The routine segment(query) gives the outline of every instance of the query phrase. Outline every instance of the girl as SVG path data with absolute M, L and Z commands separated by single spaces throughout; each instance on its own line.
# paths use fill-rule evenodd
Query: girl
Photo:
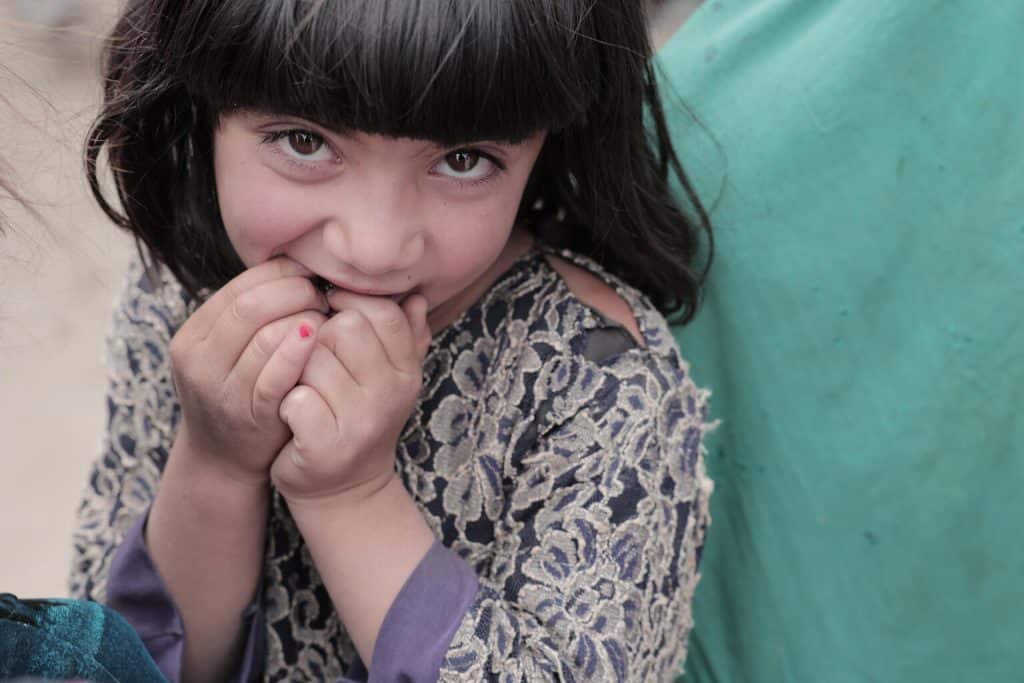
M 110 335 L 109 432 L 81 506 L 72 579 L 73 594 L 105 600 L 129 617 L 170 679 L 363 680 L 657 680 L 676 670 L 684 654 L 709 490 L 701 455 L 707 397 L 692 384 L 659 310 L 693 315 L 703 271 L 695 262 L 706 223 L 667 138 L 653 76 L 642 3 L 581 0 L 337 0 L 136 0 L 129 2 L 107 45 L 105 102 L 87 143 L 89 178 L 99 203 L 144 246 L 117 309 Z M 689 219 L 670 198 L 669 171 L 683 184 L 698 220 Z M 107 199 L 96 167 L 104 152 L 123 211 Z

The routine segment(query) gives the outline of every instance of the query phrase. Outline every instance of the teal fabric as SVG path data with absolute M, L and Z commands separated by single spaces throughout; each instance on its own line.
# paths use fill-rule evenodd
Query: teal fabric
M 86 680 L 96 683 L 167 683 L 156 667 L 136 633 L 117 613 L 104 606 L 92 602 L 65 600 L 19 600 L 11 594 L 0 594 L 0 680 L 28 677 L 47 680 Z
M 708 467 L 717 483 L 685 679 L 697 682 L 794 681 L 998 682 L 1024 680 L 1024 494 L 1024 81 L 1024 3 L 1017 0 L 708 0 L 659 55 L 675 143 L 714 213 L 717 255 L 704 308 L 695 323 L 676 332 L 697 381 L 713 390 L 712 411 L 723 423 L 711 440 Z M 699 124 L 675 102 L 686 102 Z

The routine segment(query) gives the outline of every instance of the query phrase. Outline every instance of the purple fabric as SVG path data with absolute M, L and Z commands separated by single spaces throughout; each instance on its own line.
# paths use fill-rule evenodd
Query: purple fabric
M 454 635 L 477 593 L 478 580 L 472 569 L 462 558 L 436 541 L 404 585 L 386 615 L 377 639 L 370 673 L 359 660 L 354 664 L 342 682 L 407 682 L 436 681 L 446 653 Z M 130 527 L 112 562 L 107 587 L 108 605 L 120 613 L 136 630 L 161 671 L 171 681 L 179 681 L 185 636 L 179 612 L 149 555 L 143 535 L 148 513 Z M 249 634 L 237 675 L 231 680 L 243 683 L 259 679 L 262 673 L 265 652 L 264 617 L 257 605 L 252 603 L 241 616 Z
M 437 540 L 403 586 L 386 615 L 377 639 L 369 674 L 369 683 L 400 681 L 414 683 L 437 681 L 448 648 L 463 618 L 475 599 L 479 586 L 476 574 L 466 561 Z
M 178 609 L 150 557 L 145 542 L 144 531 L 148 515 L 148 510 L 130 528 L 112 560 L 107 586 L 107 604 L 122 615 L 138 633 L 150 654 L 169 681 L 179 681 L 185 642 L 184 628 Z M 243 683 L 259 679 L 263 668 L 265 645 L 263 614 L 253 603 L 242 613 L 243 625 L 248 634 L 243 656 L 236 674 L 231 680 Z

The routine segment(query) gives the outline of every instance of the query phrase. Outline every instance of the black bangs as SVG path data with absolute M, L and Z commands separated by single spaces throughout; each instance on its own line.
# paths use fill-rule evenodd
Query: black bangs
M 428 140 L 449 147 L 488 140 L 515 142 L 543 129 L 547 137 L 521 197 L 516 223 L 543 243 L 583 254 L 650 296 L 663 313 L 681 309 L 684 320 L 694 315 L 712 249 L 709 218 L 681 165 L 669 135 L 653 67 L 643 0 L 127 0 L 104 46 L 104 101 L 86 143 L 85 162 L 90 189 L 102 209 L 115 223 L 133 234 L 153 261 L 165 265 L 192 296 L 221 287 L 245 269 L 228 236 L 219 210 L 214 152 L 217 117 L 239 108 L 293 115 L 338 132 L 359 131 Z M 116 203 L 100 176 L 103 161 L 115 184 Z M 683 193 L 674 196 L 668 181 L 677 181 Z
M 355 130 L 455 144 L 484 139 L 519 140 L 540 129 L 558 130 L 584 118 L 602 91 L 601 56 L 587 25 L 593 0 L 228 0 L 207 5 L 205 11 L 181 14 L 195 25 L 172 27 L 167 54 L 180 56 L 170 69 L 181 82 L 188 84 L 194 98 L 215 113 L 240 107 L 298 115 L 335 130 Z

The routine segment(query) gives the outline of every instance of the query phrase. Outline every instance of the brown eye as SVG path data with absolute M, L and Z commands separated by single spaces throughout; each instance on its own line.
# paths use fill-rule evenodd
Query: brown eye
M 445 159 L 450 169 L 457 173 L 467 173 L 473 170 L 479 162 L 480 158 L 480 154 L 471 150 L 457 150 L 446 155 Z
M 311 156 L 320 150 L 323 146 L 324 142 L 321 137 L 308 131 L 298 130 L 288 132 L 288 142 L 292 149 L 298 154 L 304 156 Z

